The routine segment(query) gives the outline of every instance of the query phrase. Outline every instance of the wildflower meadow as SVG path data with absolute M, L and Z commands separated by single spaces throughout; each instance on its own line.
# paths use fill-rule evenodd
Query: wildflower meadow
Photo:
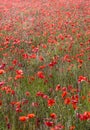
M 90 0 L 0 0 L 0 130 L 90 130 Z

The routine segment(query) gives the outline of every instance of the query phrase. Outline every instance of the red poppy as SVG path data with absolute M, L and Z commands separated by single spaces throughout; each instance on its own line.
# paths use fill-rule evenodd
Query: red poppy
M 27 117 L 30 119 L 35 117 L 35 114 L 31 113 L 32 114 L 28 114 Z
M 39 60 L 41 61 L 45 61 L 44 60 L 43 56 L 39 56 Z
M 74 130 L 75 128 L 75 126 L 70 126 L 70 130 Z
M 65 102 L 63 103 L 67 105 L 71 103 L 71 99 L 68 97 L 63 101 Z
M 83 76 L 79 76 L 78 80 L 78 84 L 79 83 L 83 81 L 87 81 L 87 78 Z
M 54 127 L 49 130 L 63 130 L 64 126 L 60 124 L 59 124 Z
M 51 118 L 56 119 L 57 117 L 55 113 L 51 113 L 50 116 Z
M 55 104 L 55 100 L 53 99 L 48 99 L 48 101 L 47 102 L 49 107 L 54 105 Z
M 15 80 L 17 80 L 23 78 L 23 76 L 19 74 L 15 76 Z
M 4 74 L 5 72 L 5 70 L 1 69 L 0 70 L 0 74 Z
M 49 121 L 45 121 L 45 125 L 49 127 L 51 127 L 55 124 L 53 122 Z
M 32 106 L 34 107 L 38 107 L 39 105 L 39 103 L 37 102 L 32 102 Z
M 12 64 L 16 65 L 18 62 L 17 58 L 16 60 L 15 58 L 12 62 Z
M 57 85 L 55 90 L 58 91 L 61 89 L 60 84 Z
M 0 82 L 0 87 L 4 85 L 6 83 L 3 81 Z
M 45 77 L 43 72 L 42 71 L 38 71 L 37 76 L 42 79 L 46 78 Z
M 62 98 L 63 98 L 67 95 L 67 91 L 64 91 L 62 94 Z
M 21 116 L 20 115 L 19 120 L 24 122 L 25 121 L 28 119 L 26 116 Z
M 30 92 L 26 91 L 28 92 L 25 92 L 25 94 L 26 96 L 30 96 Z
M 44 95 L 44 93 L 40 91 L 36 93 L 36 97 L 37 96 L 43 97 Z
M 43 65 L 38 67 L 41 69 L 44 69 L 46 66 L 47 65 Z
M 16 74 L 19 75 L 23 75 L 23 70 L 16 70 Z

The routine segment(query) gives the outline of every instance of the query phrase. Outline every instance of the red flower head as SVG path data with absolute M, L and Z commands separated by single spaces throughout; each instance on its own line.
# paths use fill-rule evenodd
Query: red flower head
M 45 77 L 43 72 L 42 71 L 38 71 L 37 76 L 42 79 L 46 78 Z
M 27 117 L 30 119 L 35 117 L 35 114 L 31 113 L 32 114 L 28 114 Z
M 24 122 L 25 121 L 28 119 L 26 116 L 21 116 L 20 115 L 19 120 Z
M 51 113 L 50 116 L 52 119 L 56 119 L 57 117 L 58 116 L 54 113 Z
M 78 84 L 79 83 L 83 81 L 87 81 L 87 78 L 83 76 L 79 76 L 78 80 Z
M 48 105 L 49 107 L 54 105 L 55 104 L 55 100 L 53 99 L 48 99 L 47 103 L 48 101 Z
M 55 124 L 53 122 L 49 121 L 45 121 L 45 125 L 49 127 L 51 127 Z

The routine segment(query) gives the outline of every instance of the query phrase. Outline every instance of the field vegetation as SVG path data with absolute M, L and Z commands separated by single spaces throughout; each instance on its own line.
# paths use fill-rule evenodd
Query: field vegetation
M 0 130 L 90 130 L 90 0 L 30 0 L 0 0 Z

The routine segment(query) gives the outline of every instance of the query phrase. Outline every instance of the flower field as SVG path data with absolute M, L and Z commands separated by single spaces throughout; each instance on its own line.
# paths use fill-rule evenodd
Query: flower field
M 90 130 L 90 0 L 30 0 L 0 0 L 0 130 Z

